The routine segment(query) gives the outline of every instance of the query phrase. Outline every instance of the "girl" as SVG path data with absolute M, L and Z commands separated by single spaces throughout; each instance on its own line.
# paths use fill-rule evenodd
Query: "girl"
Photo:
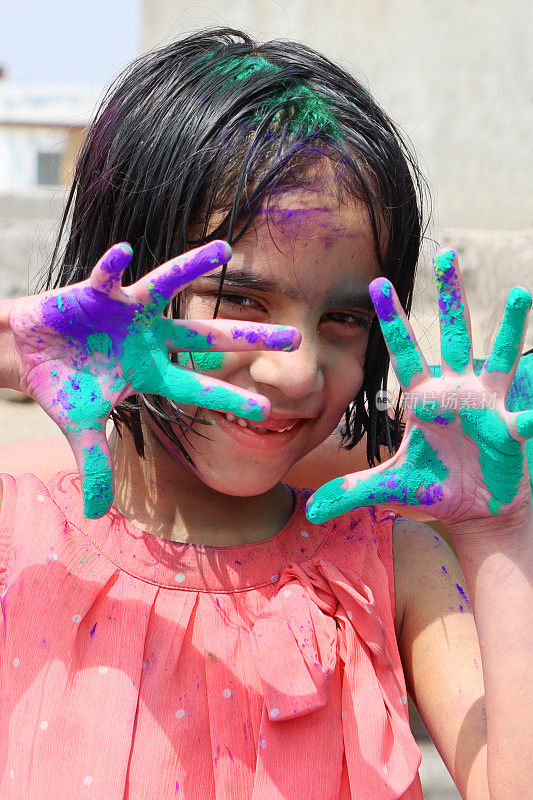
M 0 384 L 27 392 L 54 418 L 72 447 L 80 473 L 61 473 L 45 485 L 30 475 L 4 479 L 0 529 L 3 627 L 0 768 L 2 798 L 231 798 L 261 800 L 421 798 L 418 750 L 408 726 L 406 685 L 462 795 L 467 800 L 525 799 L 531 783 L 532 552 L 531 495 L 524 467 L 524 441 L 533 431 L 532 413 L 511 414 L 504 403 L 519 355 L 530 297 L 524 289 L 512 290 L 495 346 L 479 379 L 473 374 L 467 309 L 454 253 L 444 251 L 435 259 L 443 339 L 443 376 L 433 379 L 406 322 L 421 234 L 416 170 L 391 122 L 354 80 L 315 52 L 286 42 L 257 45 L 241 33 L 227 30 L 198 34 L 137 61 L 104 100 L 80 159 L 63 227 L 72 215 L 64 255 L 44 294 L 1 303 Z M 328 483 L 309 499 L 281 481 L 292 465 L 327 438 L 343 415 L 349 444 L 366 432 L 370 466 L 385 443 L 393 458 L 373 469 Z M 376 403 L 376 393 L 386 388 L 387 345 L 407 398 L 406 431 Z M 421 505 L 447 524 L 462 566 L 432 530 L 390 512 L 390 505 Z M 115 422 L 107 444 L 106 421 Z

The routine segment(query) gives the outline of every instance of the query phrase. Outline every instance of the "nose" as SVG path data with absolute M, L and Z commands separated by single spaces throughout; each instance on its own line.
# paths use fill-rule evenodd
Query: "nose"
M 290 353 L 281 351 L 256 351 L 250 367 L 250 375 L 260 391 L 262 386 L 272 387 L 291 399 L 299 399 L 321 391 L 324 386 L 324 375 L 321 363 L 319 343 L 315 337 L 305 336 L 302 330 L 302 341 L 298 349 Z

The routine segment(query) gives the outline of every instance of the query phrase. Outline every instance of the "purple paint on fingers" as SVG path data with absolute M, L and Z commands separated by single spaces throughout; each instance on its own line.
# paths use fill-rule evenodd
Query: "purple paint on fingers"
M 119 273 L 126 269 L 132 259 L 133 253 L 131 246 L 127 243 L 122 243 L 115 246 L 106 254 L 104 256 L 99 266 L 103 270 L 109 273 Z
M 385 278 L 378 278 L 372 282 L 369 291 L 375 307 L 379 319 L 383 321 L 390 321 L 397 317 L 397 313 L 394 306 L 390 284 Z
M 157 277 L 151 290 L 152 299 L 156 301 L 161 297 L 168 303 L 181 288 L 190 282 L 226 263 L 231 257 L 231 247 L 223 241 L 214 241 L 192 256 L 182 257 L 171 267 L 169 271 Z
M 297 330 L 290 328 L 280 328 L 274 331 L 260 328 L 232 328 L 232 338 L 237 340 L 244 339 L 251 344 L 262 342 L 266 348 L 280 350 L 292 350 L 296 349 L 295 344 L 298 334 Z

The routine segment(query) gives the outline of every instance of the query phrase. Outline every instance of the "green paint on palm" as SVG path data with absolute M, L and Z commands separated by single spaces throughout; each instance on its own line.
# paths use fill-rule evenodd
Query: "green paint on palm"
M 487 362 L 487 372 L 497 371 L 508 373 L 512 368 L 519 354 L 521 341 L 527 312 L 531 304 L 531 294 L 526 290 L 520 287 L 515 287 L 510 291 L 507 301 L 503 319 L 495 340 L 492 352 Z
M 109 335 L 105 332 L 101 332 L 88 335 L 86 340 L 87 350 L 88 354 L 99 353 L 103 354 L 108 358 L 112 356 L 112 341 Z
M 495 409 L 462 408 L 458 411 L 462 427 L 466 435 L 476 443 L 479 450 L 479 460 L 484 483 L 492 496 L 489 508 L 493 514 L 498 514 L 501 505 L 511 503 L 516 495 L 523 473 L 523 456 L 521 444 L 510 436 L 506 424 Z
M 351 489 L 343 488 L 344 477 L 329 482 L 316 491 L 307 507 L 307 518 L 314 523 L 319 523 L 359 507 L 372 505 L 396 504 L 417 506 L 421 505 L 430 506 L 443 498 L 442 484 L 449 474 L 449 470 L 440 460 L 437 452 L 431 446 L 421 429 L 415 428 L 410 433 L 404 462 L 398 467 L 387 469 L 379 474 L 360 481 Z
M 439 424 L 448 424 L 455 419 L 455 414 L 451 411 L 440 411 L 438 401 L 434 400 L 417 403 L 413 408 L 414 415 L 419 419 L 425 421 L 435 422 Z
M 96 377 L 87 372 L 80 372 L 74 377 L 67 380 L 61 387 L 68 404 L 69 425 L 65 426 L 68 431 L 75 433 L 88 429 L 102 430 L 101 420 L 109 415 L 111 408 L 111 402 L 102 396 L 101 389 Z
M 112 473 L 108 459 L 98 444 L 83 448 L 83 480 L 82 484 L 84 501 L 84 513 L 86 517 L 94 519 L 102 517 L 110 507 L 113 498 L 112 485 Z
M 436 281 L 439 294 L 439 309 L 441 328 L 441 345 L 443 361 L 459 374 L 463 374 L 469 362 L 471 350 L 471 345 L 464 315 L 464 305 L 461 299 L 457 273 L 453 264 L 455 257 L 454 251 L 449 250 L 436 256 L 434 260 L 434 268 Z

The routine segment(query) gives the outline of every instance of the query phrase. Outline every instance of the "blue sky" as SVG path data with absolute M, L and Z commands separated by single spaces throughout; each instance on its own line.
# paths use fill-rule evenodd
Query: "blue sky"
M 8 79 L 19 81 L 46 82 L 88 83 L 100 86 L 107 84 L 124 66 L 137 55 L 140 24 L 140 0 L 0 0 L 0 63 L 6 70 Z

